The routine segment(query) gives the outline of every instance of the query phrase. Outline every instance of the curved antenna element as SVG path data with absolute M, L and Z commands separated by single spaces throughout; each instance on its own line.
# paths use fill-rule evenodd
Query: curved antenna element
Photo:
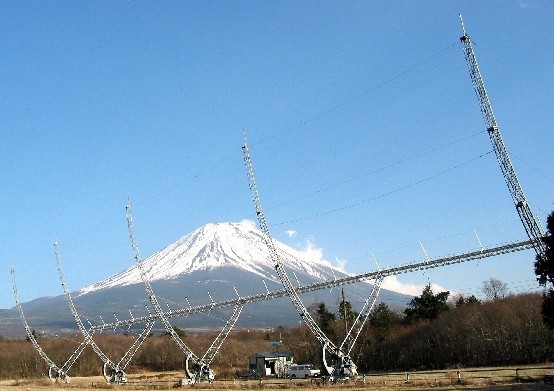
M 204 380 L 212 381 L 215 375 L 209 367 L 209 364 L 200 359 L 182 340 L 177 334 L 173 327 L 165 315 L 160 305 L 152 288 L 149 280 L 144 269 L 143 263 L 135 236 L 134 231 L 134 227 L 131 210 L 130 200 L 128 200 L 126 210 L 129 234 L 137 266 L 139 270 L 141 278 L 145 286 L 149 299 L 153 306 L 156 314 L 173 340 L 176 344 L 186 356 L 186 363 L 185 367 L 187 375 L 193 384 L 200 380 Z M 188 363 L 189 359 L 193 362 L 194 366 L 193 370 L 189 371 Z
M 358 315 L 340 347 L 340 349 L 350 355 L 351 351 L 361 332 L 364 326 L 367 322 L 377 300 L 384 279 L 383 275 L 379 275 L 374 284 L 370 296 L 366 300 L 362 309 Z
M 85 339 L 90 344 L 94 351 L 104 364 L 103 367 L 103 375 L 107 382 L 112 383 L 123 383 L 127 381 L 127 378 L 125 372 L 109 359 L 94 341 L 91 334 L 88 331 L 84 325 L 76 309 L 74 304 L 64 276 L 60 253 L 58 244 L 56 241 L 54 245 L 58 270 L 61 282 L 67 302 L 73 317 L 78 327 Z
M 177 334 L 167 318 L 172 317 L 174 312 L 170 309 L 168 304 L 169 313 L 165 314 L 161 308 L 152 288 L 149 280 L 144 269 L 143 263 L 135 236 L 130 201 L 129 199 L 126 209 L 129 233 L 138 268 L 150 300 L 155 310 L 157 319 L 161 319 L 165 329 L 180 348 L 186 357 L 185 362 L 185 371 L 191 383 L 193 384 L 199 381 L 206 381 L 210 382 L 215 378 L 215 374 L 210 368 L 211 363 L 240 316 L 244 303 L 241 299 L 236 303 L 235 308 L 231 317 L 208 349 L 202 358 L 198 358 L 186 345 Z M 193 361 L 193 369 L 189 368 L 189 361 Z M 210 294 L 208 293 L 211 303 L 215 304 Z M 240 298 L 237 292 L 237 296 Z
M 59 367 L 55 363 L 52 359 L 51 360 L 38 343 L 26 320 L 20 301 L 16 285 L 14 266 L 12 264 L 11 269 L 11 275 L 13 291 L 16 304 L 19 314 L 27 335 L 27 339 L 31 342 L 33 346 L 42 359 L 45 361 L 49 368 L 48 373 L 49 378 L 53 381 L 57 381 L 60 380 L 64 382 L 69 382 L 69 376 Z
M 349 356 L 336 347 L 320 328 L 312 317 L 300 298 L 289 278 L 283 266 L 270 234 L 263 210 L 256 183 L 245 130 L 243 130 L 244 140 L 244 145 L 242 147 L 249 185 L 258 221 L 263 235 L 263 239 L 270 253 L 270 258 L 274 265 L 277 273 L 292 302 L 300 316 L 318 340 L 323 348 L 330 355 L 323 357 L 328 357 L 331 363 L 324 363 L 329 374 L 334 378 L 355 376 L 358 373 L 356 367 Z

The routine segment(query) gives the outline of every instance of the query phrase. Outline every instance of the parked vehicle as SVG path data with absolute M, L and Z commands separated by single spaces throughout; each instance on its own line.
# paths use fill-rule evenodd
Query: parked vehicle
M 320 369 L 314 367 L 313 364 L 292 364 L 288 369 L 288 377 L 293 378 L 303 378 L 316 377 L 320 376 Z

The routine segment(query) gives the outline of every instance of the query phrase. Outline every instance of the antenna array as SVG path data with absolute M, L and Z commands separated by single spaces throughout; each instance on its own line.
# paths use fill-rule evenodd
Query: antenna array
M 13 265 L 11 271 L 13 291 L 17 308 L 28 339 L 48 367 L 48 377 L 56 382 L 68 382 L 70 378 L 67 373 L 87 346 L 91 347 L 103 363 L 102 372 L 108 383 L 125 383 L 127 379 L 125 369 L 150 333 L 156 321 L 160 321 L 184 355 L 185 371 L 191 384 L 203 381 L 211 382 L 215 375 L 210 365 L 240 316 L 245 304 L 288 296 L 302 319 L 320 343 L 324 366 L 332 379 L 350 378 L 357 374 L 357 368 L 350 355 L 361 331 L 367 322 L 377 300 L 385 277 L 461 263 L 533 248 L 540 257 L 547 249 L 543 239 L 545 232 L 532 212 L 518 180 L 503 141 L 489 101 L 471 42 L 460 15 L 463 33 L 460 39 L 472 81 L 489 136 L 507 186 L 529 240 L 504 244 L 488 248 L 484 247 L 476 234 L 481 249 L 431 260 L 421 244 L 427 260 L 369 272 L 354 276 L 349 276 L 302 286 L 294 273 L 298 286 L 294 286 L 289 278 L 271 237 L 257 188 L 245 131 L 244 136 L 243 154 L 249 185 L 256 214 L 270 258 L 284 288 L 270 292 L 264 280 L 265 293 L 241 297 L 234 287 L 237 298 L 216 302 L 210 296 L 210 303 L 192 307 L 187 298 L 188 308 L 175 310 L 163 311 L 147 276 L 135 236 L 130 201 L 126 207 L 128 229 L 135 260 L 149 300 L 154 309 L 154 314 L 147 308 L 149 316 L 134 317 L 129 309 L 130 319 L 119 320 L 114 313 L 116 322 L 99 324 L 94 325 L 89 321 L 90 328 L 85 327 L 76 309 L 64 276 L 58 244 L 54 243 L 57 266 L 64 295 L 77 326 L 84 339 L 63 365 L 59 366 L 45 353 L 28 324 L 19 299 Z M 373 280 L 373 286 L 360 312 L 350 328 L 340 346 L 336 346 L 319 327 L 301 300 L 299 294 L 312 291 L 331 288 L 368 280 Z M 233 313 L 204 355 L 200 358 L 182 341 L 169 321 L 170 318 L 198 313 L 208 313 L 215 308 L 234 307 Z M 117 363 L 111 360 L 93 340 L 95 332 L 109 329 L 118 330 L 135 324 L 145 324 L 144 328 L 131 346 Z

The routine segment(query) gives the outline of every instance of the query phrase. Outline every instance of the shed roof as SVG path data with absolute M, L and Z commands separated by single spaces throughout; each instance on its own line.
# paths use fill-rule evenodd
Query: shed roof
M 260 352 L 256 353 L 249 357 L 260 357 L 271 358 L 288 357 L 292 357 L 292 353 L 285 351 L 276 351 L 272 352 Z

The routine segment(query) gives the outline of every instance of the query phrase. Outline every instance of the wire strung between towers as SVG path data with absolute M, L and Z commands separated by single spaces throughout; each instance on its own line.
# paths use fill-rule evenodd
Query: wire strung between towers
M 367 199 L 351 204 L 324 212 L 292 220 L 290 220 L 273 224 L 275 226 L 283 225 L 318 218 L 363 205 L 369 202 L 377 200 L 429 181 L 447 173 L 455 170 L 484 157 L 494 152 L 491 150 L 467 161 L 417 181 L 412 183 Z

